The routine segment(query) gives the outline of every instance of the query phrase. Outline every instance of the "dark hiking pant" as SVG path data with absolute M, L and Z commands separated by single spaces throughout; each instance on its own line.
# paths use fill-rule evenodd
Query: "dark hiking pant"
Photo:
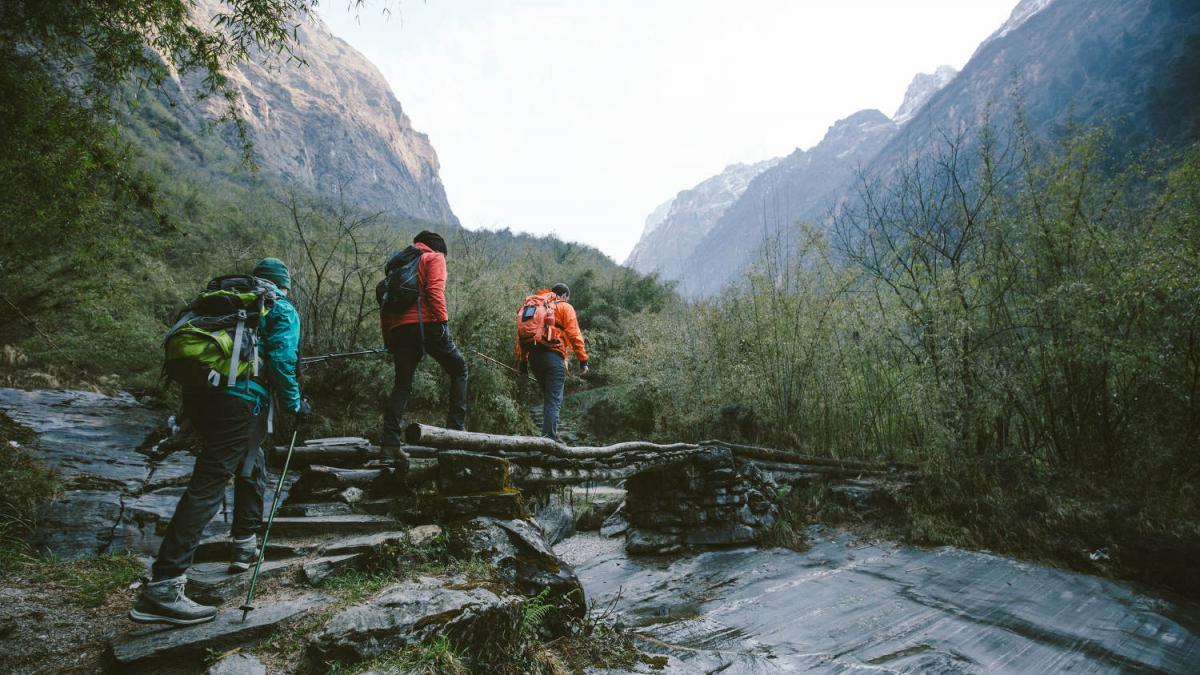
M 566 372 L 566 360 L 558 352 L 546 349 L 535 349 L 529 356 L 529 368 L 540 386 L 543 397 L 543 413 L 542 436 L 558 440 L 557 429 L 561 408 L 563 403 Z
M 265 469 L 260 450 L 266 431 L 267 408 L 219 391 L 184 392 L 184 413 L 201 437 L 203 448 L 195 463 L 190 481 L 174 512 L 152 569 L 154 581 L 180 576 L 190 567 L 203 530 L 219 510 L 230 477 L 236 475 L 232 536 L 242 538 L 258 532 L 262 524 L 265 488 Z
M 465 429 L 467 410 L 468 371 L 466 361 L 454 342 L 445 323 L 425 323 L 423 345 L 421 326 L 417 324 L 401 325 L 391 330 L 386 339 L 386 347 L 393 356 L 395 372 L 394 384 L 384 414 L 384 426 L 381 445 L 401 445 L 403 440 L 403 426 L 414 375 L 423 355 L 427 353 L 437 362 L 450 378 L 450 390 L 446 424 L 449 429 Z

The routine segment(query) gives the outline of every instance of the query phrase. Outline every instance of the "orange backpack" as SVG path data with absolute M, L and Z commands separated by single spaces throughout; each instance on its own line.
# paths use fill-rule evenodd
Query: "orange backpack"
M 530 295 L 526 298 L 517 316 L 517 335 L 518 341 L 524 351 L 529 353 L 536 345 L 553 346 L 557 345 L 559 340 L 555 322 L 555 306 L 559 298 L 552 292 Z

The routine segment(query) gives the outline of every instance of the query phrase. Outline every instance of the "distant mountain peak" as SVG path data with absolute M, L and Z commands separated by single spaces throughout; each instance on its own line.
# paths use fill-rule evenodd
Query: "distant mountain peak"
M 906 91 L 904 99 L 901 105 L 893 116 L 893 120 L 897 125 L 902 125 L 912 118 L 925 102 L 949 83 L 958 73 L 956 69 L 947 65 L 941 65 L 932 73 L 918 73 L 913 79 Z

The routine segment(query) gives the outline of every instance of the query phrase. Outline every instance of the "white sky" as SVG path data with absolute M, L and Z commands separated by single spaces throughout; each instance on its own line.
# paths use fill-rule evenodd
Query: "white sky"
M 441 174 L 452 208 L 468 228 L 510 228 L 588 243 L 622 262 L 638 239 L 649 211 L 678 192 L 720 172 L 728 163 L 757 161 L 815 145 L 834 121 L 867 107 L 894 114 L 913 75 L 946 64 L 961 68 L 981 41 L 1004 23 L 1017 0 L 578 0 L 400 0 L 386 17 L 374 1 L 356 18 L 344 0 L 329 0 L 320 12 L 336 36 L 344 38 L 379 67 L 417 129 L 428 134 L 441 160 Z

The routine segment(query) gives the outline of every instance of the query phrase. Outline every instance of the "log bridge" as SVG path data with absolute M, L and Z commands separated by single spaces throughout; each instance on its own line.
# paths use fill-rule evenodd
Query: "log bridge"
M 552 495 L 568 489 L 592 491 L 596 485 L 619 497 L 605 500 L 602 514 L 590 513 L 591 525 L 613 534 L 624 534 L 631 553 L 670 553 L 687 547 L 744 544 L 759 540 L 777 521 L 779 487 L 820 482 L 830 486 L 830 494 L 852 507 L 869 508 L 885 483 L 908 483 L 916 467 L 906 464 L 884 464 L 808 456 L 793 452 L 715 440 L 692 443 L 659 444 L 637 441 L 598 447 L 572 447 L 547 438 L 474 433 L 412 423 L 405 431 L 407 465 L 401 468 L 362 438 L 318 439 L 296 448 L 293 464 L 304 468 L 289 500 L 293 504 L 311 499 L 358 501 L 370 496 L 387 498 L 415 490 L 438 495 L 435 499 L 409 500 L 399 509 L 414 517 L 455 517 L 482 515 L 513 518 L 524 512 L 554 510 Z M 490 487 L 467 491 L 460 489 L 464 481 Z

